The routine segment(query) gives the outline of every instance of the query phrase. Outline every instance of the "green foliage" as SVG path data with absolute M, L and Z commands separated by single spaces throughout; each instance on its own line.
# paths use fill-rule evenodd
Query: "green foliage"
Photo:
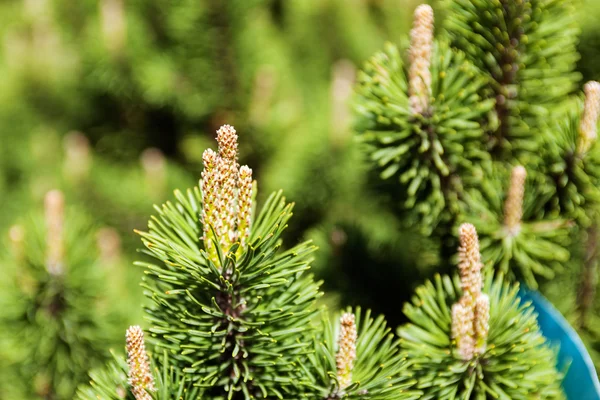
M 565 0 L 538 0 L 514 2 L 499 0 L 459 0 L 446 2 L 450 11 L 445 26 L 454 46 L 464 51 L 472 62 L 491 78 L 486 88 L 487 96 L 494 99 L 498 125 L 488 132 L 487 145 L 495 159 L 508 160 L 515 156 L 525 163 L 535 161 L 542 144 L 539 138 L 544 119 L 553 116 L 557 109 L 576 88 L 580 74 L 573 72 L 578 58 L 576 47 L 578 30 L 575 24 L 573 2 Z
M 176 192 L 177 200 L 175 204 L 169 202 L 157 209 L 159 215 L 149 222 L 149 233 L 141 233 L 148 254 L 165 264 L 158 265 L 141 263 L 147 270 L 147 278 L 144 285 L 154 305 L 148 309 L 150 330 L 157 347 L 169 350 L 178 367 L 198 378 L 198 383 L 214 398 L 232 398 L 240 391 L 244 398 L 259 397 L 285 398 L 299 394 L 301 387 L 298 365 L 310 350 L 312 329 L 310 322 L 315 313 L 314 302 L 318 295 L 318 286 L 307 272 L 314 247 L 309 243 L 303 243 L 285 251 L 278 252 L 281 246 L 280 237 L 291 215 L 292 205 L 286 203 L 280 191 L 271 195 L 253 223 L 248 247 L 239 258 L 235 256 L 239 243 L 225 253 L 217 243 L 220 265 L 215 265 L 208 257 L 202 246 L 202 226 L 199 221 L 199 214 L 202 207 L 200 190 L 196 188 L 184 194 Z
M 497 164 L 494 175 L 482 183 L 479 191 L 473 191 L 465 196 L 468 212 L 462 217 L 464 222 L 469 222 L 476 226 L 480 239 L 482 261 L 489 267 L 501 272 L 511 280 L 523 281 L 532 288 L 538 288 L 536 276 L 551 279 L 564 269 L 563 265 L 569 260 L 570 254 L 568 246 L 573 225 L 571 221 L 558 218 L 538 218 L 541 201 L 543 195 L 538 188 L 546 188 L 543 175 L 530 173 L 525 185 L 522 217 L 518 227 L 511 229 L 505 224 L 505 204 L 510 184 L 510 174 Z
M 401 345 L 412 364 L 411 368 L 418 382 L 416 387 L 424 392 L 422 399 L 489 399 L 493 398 L 520 399 L 564 399 L 560 386 L 561 374 L 555 370 L 556 358 L 555 351 L 549 347 L 538 327 L 536 314 L 530 304 L 522 303 L 518 296 L 518 286 L 504 282 L 504 275 L 500 274 L 494 279 L 489 275 L 484 286 L 490 300 L 489 335 L 485 352 L 471 361 L 465 362 L 456 355 L 451 334 L 451 306 L 459 300 L 461 292 L 459 279 L 436 275 L 433 280 L 418 288 L 411 304 L 406 304 L 403 311 L 411 321 L 399 329 L 398 334 L 402 338 Z
M 440 42 L 434 48 L 431 63 L 431 73 L 432 77 L 430 109 L 422 115 L 412 113 L 409 108 L 407 74 L 400 48 L 388 43 L 384 52 L 376 54 L 365 66 L 359 77 L 357 104 L 358 121 L 356 128 L 362 141 L 370 145 L 368 152 L 371 158 L 382 171 L 380 176 L 384 179 L 394 177 L 401 183 L 400 196 L 403 202 L 403 217 L 427 233 L 432 231 L 440 221 L 449 222 L 460 212 L 460 198 L 465 186 L 469 186 L 483 177 L 489 157 L 483 146 L 481 122 L 493 105 L 493 101 L 481 99 L 478 93 L 486 81 L 466 59 L 464 55 L 449 48 L 446 43 Z
M 410 363 L 401 352 L 397 340 L 387 325 L 383 315 L 373 318 L 369 309 L 363 314 L 359 307 L 354 312 L 356 319 L 357 338 L 356 347 L 356 358 L 352 372 L 352 385 L 342 390 L 337 378 L 336 355 L 339 345 L 337 341 L 340 328 L 339 319 L 340 312 L 333 319 L 329 316 L 324 316 L 322 329 L 315 339 L 314 352 L 311 356 L 311 366 L 310 370 L 315 391 L 320 399 L 357 399 L 388 400 L 401 399 L 406 400 L 419 398 L 419 392 L 411 391 L 414 381 L 410 372 Z M 353 312 L 351 308 L 348 313 Z
M 115 341 L 120 318 L 113 303 L 107 298 L 107 272 L 98 260 L 93 227 L 88 218 L 73 209 L 66 214 L 64 246 L 65 250 L 63 273 L 51 273 L 47 267 L 47 239 L 43 216 L 39 214 L 32 215 L 27 221 L 22 242 L 13 243 L 12 252 L 3 255 L 1 264 L 4 277 L 1 282 L 0 299 L 0 322 L 3 328 L 0 334 L 7 355 L 0 358 L 0 397 L 25 399 L 42 398 L 71 399 L 78 384 L 85 382 L 88 370 L 107 359 L 107 347 Z

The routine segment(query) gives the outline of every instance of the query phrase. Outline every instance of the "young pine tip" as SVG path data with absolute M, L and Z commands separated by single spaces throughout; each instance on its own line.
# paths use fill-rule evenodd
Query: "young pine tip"
M 527 172 L 523 166 L 515 166 L 511 172 L 510 182 L 504 206 L 504 224 L 509 233 L 514 236 L 519 233 L 523 214 L 523 204 Z
M 64 266 L 64 215 L 65 203 L 64 196 L 60 190 L 52 190 L 46 194 L 44 201 L 45 211 L 45 217 L 47 233 L 46 246 L 46 267 L 49 273 L 53 275 L 59 275 L 63 272 Z
M 152 375 L 149 359 L 145 347 L 143 331 L 140 326 L 131 326 L 126 333 L 126 344 L 129 370 L 128 374 L 131 391 L 136 400 L 153 400 L 149 392 L 155 391 L 154 383 L 154 379 Z
M 226 254 L 234 243 L 240 242 L 240 253 L 247 242 L 250 232 L 252 216 L 252 170 L 247 166 L 239 166 L 237 159 L 238 136 L 234 128 L 229 125 L 224 125 L 217 132 L 218 152 L 208 149 L 203 154 L 204 168 L 201 181 L 203 207 L 202 211 L 203 235 L 206 250 L 210 258 L 215 264 L 219 263 L 215 243 L 219 244 Z
M 459 228 L 459 262 L 458 264 L 463 292 L 475 295 L 481 292 L 482 284 L 481 270 L 483 266 L 481 260 L 479 248 L 479 242 L 477 232 L 474 226 L 468 223 L 464 223 Z
M 411 39 L 409 54 L 410 61 L 409 74 L 409 99 L 411 111 L 415 114 L 422 114 L 428 109 L 431 92 L 431 75 L 430 68 L 433 46 L 434 18 L 432 7 L 424 4 L 417 7 L 414 13 L 414 19 L 413 28 L 410 33 L 410 41 Z
M 348 387 L 352 382 L 352 371 L 356 357 L 356 351 L 357 331 L 355 319 L 355 315 L 351 313 L 344 313 L 340 318 L 340 329 L 338 337 L 338 351 L 336 355 L 337 375 L 338 382 L 342 391 Z
M 489 326 L 489 299 L 487 295 L 482 293 L 483 281 L 481 270 L 482 266 L 477 233 L 475 228 L 472 224 L 466 223 L 459 227 L 459 267 L 461 283 L 463 294 L 459 300 L 452 308 L 452 318 L 451 333 L 456 345 L 456 353 L 461 360 L 468 361 L 485 352 Z
M 584 108 L 579 128 L 579 141 L 577 149 L 580 154 L 584 154 L 591 148 L 597 137 L 597 128 L 600 115 L 600 83 L 595 81 L 589 81 L 584 87 L 585 98 L 584 103 Z

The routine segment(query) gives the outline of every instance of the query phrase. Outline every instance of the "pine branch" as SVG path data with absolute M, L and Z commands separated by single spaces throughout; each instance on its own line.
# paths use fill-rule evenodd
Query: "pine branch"
M 577 59 L 576 46 L 578 31 L 574 24 L 572 3 L 564 0 L 527 0 L 521 1 L 455 0 L 447 2 L 450 13 L 446 23 L 446 29 L 452 40 L 452 45 L 464 51 L 472 62 L 491 78 L 487 87 L 482 93 L 487 97 L 495 100 L 495 111 L 499 122 L 488 131 L 488 146 L 495 160 L 509 161 L 516 158 L 531 162 L 536 159 L 538 150 L 542 144 L 539 138 L 547 117 L 558 111 L 564 100 L 576 87 L 579 76 L 574 70 Z
M 312 392 L 307 397 L 314 399 L 330 400 L 347 399 L 399 399 L 406 400 L 419 398 L 420 392 L 413 389 L 415 382 L 410 371 L 410 363 L 399 349 L 398 342 L 387 325 L 383 316 L 372 317 L 370 310 L 363 312 L 359 307 L 353 310 L 349 308 L 345 312 L 334 315 L 333 319 L 325 314 L 320 334 L 315 338 L 314 352 L 311 356 L 310 374 L 312 378 Z
M 14 250 L 1 260 L 4 277 L 0 283 L 0 324 L 4 327 L 0 338 L 10 351 L 0 362 L 3 373 L 0 377 L 0 397 L 14 398 L 71 399 L 77 386 L 85 381 L 87 372 L 107 359 L 107 347 L 114 342 L 115 324 L 120 320 L 111 318 L 116 314 L 109 300 L 105 298 L 107 278 L 99 262 L 95 240 L 95 229 L 86 216 L 71 207 L 65 207 L 64 196 L 59 191 L 51 191 L 46 197 L 46 215 L 33 213 L 23 225 L 10 231 Z
M 359 116 L 356 128 L 363 142 L 369 145 L 369 155 L 381 170 L 382 179 L 395 178 L 400 182 L 400 198 L 405 219 L 429 234 L 440 222 L 451 223 L 460 213 L 460 200 L 464 191 L 483 175 L 487 168 L 489 157 L 482 144 L 483 130 L 481 126 L 486 114 L 493 106 L 493 100 L 482 100 L 477 93 L 488 83 L 465 58 L 464 54 L 454 51 L 444 42 L 434 43 L 431 51 L 429 39 L 420 40 L 424 34 L 419 26 L 420 11 L 417 10 L 412 46 L 424 46 L 424 49 L 409 49 L 419 67 L 409 66 L 411 73 L 406 72 L 400 51 L 395 45 L 387 44 L 384 52 L 376 54 L 364 67 L 359 77 L 357 92 L 356 110 Z M 411 106 L 411 97 L 423 104 L 427 98 L 427 108 Z M 431 86 L 418 84 L 420 80 L 429 81 L 422 76 L 431 76 Z M 431 56 L 429 63 L 417 58 L 417 53 L 421 57 Z M 429 22 L 425 24 L 430 31 L 433 27 Z M 426 71 L 417 72 L 419 68 L 430 68 Z
M 203 191 L 195 187 L 184 194 L 176 191 L 176 202 L 157 207 L 158 215 L 149 222 L 149 232 L 140 232 L 148 254 L 162 263 L 158 264 L 139 263 L 147 268 L 146 292 L 154 304 L 147 310 L 150 323 L 151 342 L 161 351 L 165 349 L 172 353 L 172 361 L 211 397 L 233 399 L 243 398 L 288 397 L 301 393 L 305 380 L 297 367 L 310 349 L 311 321 L 317 311 L 312 304 L 319 294 L 317 285 L 307 273 L 314 248 L 309 242 L 281 252 L 281 236 L 291 215 L 293 205 L 286 204 L 281 192 L 272 194 L 256 217 L 250 219 L 252 206 L 247 203 L 253 196 L 247 167 L 238 168 L 236 160 L 237 136 L 232 127 L 225 126 L 218 131 L 219 151 L 207 159 L 202 181 Z
M 556 355 L 540 332 L 534 311 L 530 304 L 522 304 L 518 296 L 518 286 L 507 284 L 502 273 L 494 278 L 491 273 L 483 282 L 477 263 L 477 245 L 473 227 L 466 224 L 461 227 L 460 278 L 436 275 L 433 280 L 418 288 L 411 304 L 405 304 L 404 311 L 410 322 L 398 330 L 402 347 L 406 352 L 418 382 L 416 386 L 424 392 L 420 399 L 448 399 L 523 398 L 564 399 L 560 386 L 562 375 L 555 369 Z M 472 304 L 473 294 L 477 301 Z

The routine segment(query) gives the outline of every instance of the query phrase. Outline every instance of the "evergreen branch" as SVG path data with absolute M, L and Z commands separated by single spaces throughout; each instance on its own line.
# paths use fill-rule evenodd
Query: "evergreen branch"
M 487 351 L 468 363 L 453 355 L 451 335 L 451 305 L 458 300 L 460 291 L 460 280 L 436 275 L 433 282 L 428 282 L 419 288 L 412 304 L 405 305 L 404 311 L 411 322 L 399 329 L 398 333 L 402 340 L 401 344 L 412 364 L 412 368 L 418 381 L 417 388 L 425 392 L 421 399 L 475 399 L 491 397 L 522 398 L 560 399 L 565 398 L 560 389 L 561 374 L 555 370 L 556 354 L 547 344 L 539 329 L 534 312 L 530 305 L 521 303 L 518 296 L 518 288 L 505 283 L 501 274 L 495 279 L 487 279 L 485 285 L 490 301 L 490 322 Z
M 521 1 L 455 0 L 446 2 L 451 12 L 446 22 L 446 29 L 452 40 L 452 45 L 465 52 L 470 60 L 482 71 L 491 78 L 483 93 L 488 98 L 495 99 L 495 110 L 498 120 L 497 126 L 491 126 L 488 135 L 488 146 L 495 160 L 509 161 L 515 157 L 520 158 L 523 163 L 540 160 L 536 152 L 540 147 L 539 134 L 544 127 L 544 118 L 561 107 L 566 97 L 575 89 L 579 76 L 573 72 L 578 56 L 575 49 L 578 31 L 575 27 L 571 2 L 563 0 L 527 0 Z

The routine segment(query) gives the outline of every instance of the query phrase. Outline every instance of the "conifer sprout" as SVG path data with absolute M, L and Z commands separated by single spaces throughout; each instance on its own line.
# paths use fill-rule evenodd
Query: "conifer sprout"
M 64 232 L 64 196 L 59 190 L 54 190 L 47 193 L 45 197 L 45 214 L 47 233 L 47 268 L 50 273 L 54 275 L 58 275 L 62 273 L 64 268 Z
M 479 243 L 475 227 L 470 224 L 462 224 L 459 230 L 460 245 L 459 250 L 459 268 L 461 284 L 463 295 L 458 303 L 454 304 L 452 308 L 452 332 L 457 344 L 457 351 L 461 358 L 466 361 L 471 360 L 474 355 L 483 353 L 487 336 L 479 336 L 487 333 L 486 325 L 488 325 L 489 311 L 485 311 L 486 296 L 482 292 L 483 279 L 481 271 L 483 266 L 480 260 Z
M 127 354 L 129 370 L 128 374 L 129 378 L 129 383 L 132 392 L 137 400 L 153 400 L 149 392 L 155 391 L 154 383 L 154 379 L 151 372 L 150 362 L 146 351 L 143 330 L 138 326 L 132 326 L 127 330 L 126 339 Z
M 91 371 L 91 386 L 79 388 L 78 399 L 144 399 L 150 394 L 154 400 L 199 399 L 246 400 L 264 398 L 285 400 L 294 399 L 417 400 L 420 392 L 411 390 L 415 382 L 407 368 L 409 364 L 382 316 L 372 319 L 370 311 L 348 310 L 339 317 L 331 320 L 324 315 L 319 330 L 314 323 L 318 312 L 313 303 L 320 294 L 318 285 L 307 272 L 314 247 L 309 242 L 281 251 L 281 235 L 291 215 L 292 205 L 286 204 L 280 191 L 271 195 L 262 209 L 254 216 L 256 190 L 250 167 L 237 165 L 237 133 L 233 127 L 225 125 L 217 133 L 218 149 L 203 152 L 204 167 L 199 188 L 190 189 L 185 194 L 175 191 L 176 202 L 157 207 L 158 216 L 150 219 L 148 232 L 139 232 L 146 247 L 146 253 L 155 259 L 155 263 L 137 263 L 147 269 L 143 285 L 152 304 L 146 310 L 150 326 L 148 330 L 151 360 L 149 365 L 143 345 L 143 333 L 138 326 L 128 330 L 128 365 L 124 358 L 116 355 L 107 368 Z M 149 366 L 153 365 L 154 384 L 150 383 Z
M 526 176 L 527 174 L 525 168 L 521 166 L 517 166 L 512 169 L 509 188 L 504 205 L 504 224 L 511 234 L 518 234 L 523 213 L 523 205 L 525 186 Z
M 218 241 L 224 250 L 228 251 L 236 241 L 240 244 L 237 254 L 239 256 L 246 245 L 250 231 L 252 219 L 252 170 L 247 166 L 239 166 L 237 162 L 237 135 L 235 129 L 227 124 L 217 131 L 217 140 L 219 144 L 219 154 L 209 149 L 205 151 L 203 157 L 205 169 L 202 174 L 203 204 L 204 247 L 212 250 L 212 260 L 215 264 L 219 264 L 216 253 L 214 240 Z
M 414 26 L 410 33 L 411 40 L 411 44 L 409 52 L 411 64 L 409 68 L 409 101 L 412 112 L 422 114 L 428 109 L 429 102 L 429 98 L 431 94 L 431 73 L 430 68 L 433 46 L 434 17 L 432 8 L 428 5 L 423 4 L 417 7 L 414 13 Z
M 459 227 L 460 245 L 458 259 L 459 276 L 452 277 L 436 275 L 433 280 L 418 288 L 412 302 L 405 305 L 404 312 L 410 322 L 399 328 L 400 344 L 411 364 L 410 368 L 417 380 L 416 388 L 423 392 L 421 399 L 449 400 L 459 399 L 463 400 L 496 398 L 517 399 L 565 399 L 561 386 L 562 374 L 556 370 L 556 355 L 541 333 L 537 321 L 537 317 L 530 303 L 522 303 L 518 296 L 519 288 L 506 282 L 502 274 L 482 276 L 482 266 L 477 231 L 473 225 L 466 223 Z
M 483 124 L 494 103 L 493 99 L 482 100 L 478 93 L 488 80 L 466 60 L 465 55 L 450 48 L 445 41 L 433 42 L 433 13 L 429 6 L 424 5 L 417 8 L 411 38 L 411 47 L 407 50 L 411 64 L 404 67 L 402 54 L 405 50 L 389 44 L 365 64 L 358 77 L 356 109 L 358 116 L 356 129 L 362 142 L 366 143 L 369 154 L 380 170 L 382 179 L 395 178 L 400 184 L 400 189 L 394 191 L 395 198 L 402 203 L 402 218 L 426 233 L 433 231 L 439 223 L 453 221 L 461 210 L 461 198 L 464 190 L 480 180 L 489 164 L 489 155 L 483 145 Z
M 113 359 L 104 367 L 95 369 L 90 372 L 91 384 L 79 387 L 75 398 L 79 400 L 138 400 L 133 389 L 130 385 L 129 373 L 130 369 L 126 357 L 113 353 Z M 141 395 L 151 397 L 140 397 L 156 400 L 198 400 L 203 399 L 203 391 L 199 388 L 192 385 L 183 373 L 172 365 L 171 365 L 167 352 L 152 356 L 149 366 L 155 365 L 151 373 L 155 378 L 154 384 L 155 390 L 151 392 L 144 390 Z
M 305 391 L 309 379 L 299 367 L 307 358 L 314 330 L 310 322 L 317 311 L 313 304 L 319 295 L 318 286 L 307 272 L 314 247 L 307 241 L 288 250 L 281 250 L 281 235 L 291 215 L 293 205 L 286 204 L 281 192 L 272 194 L 257 215 L 253 215 L 255 194 L 250 167 L 238 165 L 238 135 L 232 126 L 224 125 L 217 132 L 218 151 L 206 150 L 203 155 L 204 168 L 198 188 L 175 192 L 176 201 L 156 208 L 158 215 L 149 221 L 149 232 L 140 232 L 148 254 L 155 259 L 155 263 L 137 263 L 146 268 L 145 286 L 152 303 L 147 312 L 150 323 L 150 341 L 158 353 L 169 352 L 169 364 L 209 398 L 238 399 L 271 398 L 295 398 Z
M 600 115 L 600 83 L 595 81 L 591 81 L 585 84 L 584 90 L 585 96 L 583 113 L 579 128 L 579 134 L 578 153 L 586 153 L 597 138 L 597 128 Z
M 332 318 L 327 315 L 323 316 L 323 328 L 315 338 L 314 351 L 310 357 L 311 362 L 308 371 L 311 377 L 311 389 L 306 394 L 307 398 L 327 400 L 350 399 L 412 400 L 420 398 L 420 392 L 413 390 L 414 380 L 410 371 L 410 363 L 400 351 L 397 340 L 387 326 L 383 315 L 373 319 L 369 310 L 363 313 L 360 308 L 352 309 L 348 308 Z
M 126 41 L 127 29 L 124 0 L 101 0 L 99 4 L 102 32 L 105 46 L 113 56 L 117 55 L 122 51 Z
M 345 313 L 340 318 L 340 331 L 338 337 L 338 351 L 336 355 L 337 376 L 338 382 L 342 391 L 346 389 L 352 382 L 352 371 L 356 357 L 356 346 L 357 334 L 355 320 L 355 316 L 350 313 Z

